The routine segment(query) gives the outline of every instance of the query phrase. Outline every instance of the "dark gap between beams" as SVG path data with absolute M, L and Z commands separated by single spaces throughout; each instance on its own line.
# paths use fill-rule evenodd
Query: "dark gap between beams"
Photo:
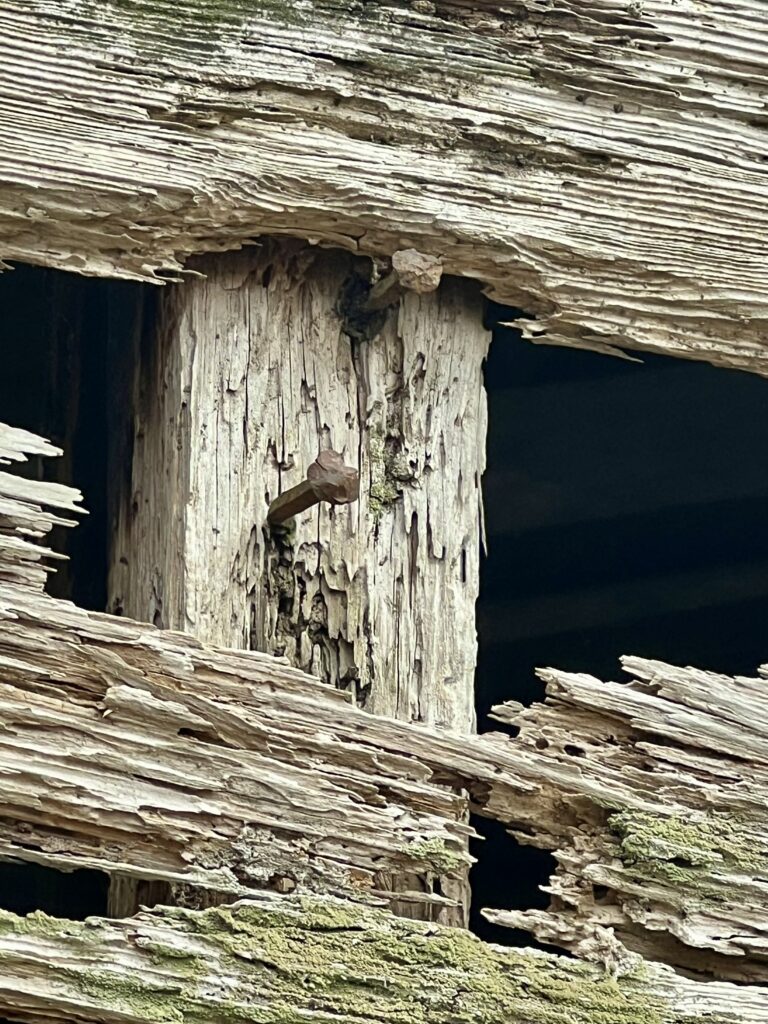
M 754 375 L 661 356 L 640 355 L 641 364 L 579 350 L 530 344 L 515 329 L 498 325 L 526 314 L 489 302 L 486 323 L 494 332 L 486 369 L 489 410 L 488 467 L 483 487 L 489 551 L 482 562 L 478 620 L 479 651 L 476 692 L 479 731 L 512 731 L 488 718 L 492 705 L 511 699 L 529 705 L 545 696 L 534 670 L 548 666 L 610 679 L 621 678 L 619 657 L 629 654 L 731 674 L 753 675 L 766 657 L 765 629 L 768 613 L 768 381 Z M 549 902 L 539 889 L 555 866 L 551 854 L 515 844 L 502 829 L 479 819 L 473 824 L 487 839 L 474 847 L 472 926 L 482 937 L 513 944 L 531 944 L 528 936 L 489 926 L 479 915 L 481 907 L 537 908 Z

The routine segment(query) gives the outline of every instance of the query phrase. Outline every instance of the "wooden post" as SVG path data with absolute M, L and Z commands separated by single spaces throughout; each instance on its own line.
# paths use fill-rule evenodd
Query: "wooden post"
M 124 494 L 115 529 L 110 584 L 111 608 L 164 627 L 181 628 L 206 641 L 281 655 L 332 685 L 353 691 L 358 703 L 370 711 L 462 732 L 474 731 L 475 605 L 478 589 L 482 475 L 485 457 L 486 407 L 481 371 L 490 336 L 482 324 L 482 298 L 475 283 L 450 278 L 427 295 L 409 291 L 388 312 L 362 313 L 370 264 L 345 254 L 311 248 L 301 242 L 270 242 L 238 253 L 206 257 L 194 266 L 206 276 L 169 288 L 162 300 L 154 349 L 138 367 L 130 493 Z M 278 528 L 267 524 L 268 507 L 281 494 L 300 483 L 319 454 L 333 448 L 360 476 L 359 500 L 347 505 L 315 504 Z

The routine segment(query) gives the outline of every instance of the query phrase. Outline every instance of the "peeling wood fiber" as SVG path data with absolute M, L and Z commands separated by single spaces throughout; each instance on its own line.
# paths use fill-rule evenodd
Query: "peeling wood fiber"
M 0 736 L 0 762 L 5 780 L 0 805 L 0 855 L 61 868 L 82 867 L 210 889 L 236 896 L 288 882 L 292 889 L 375 896 L 381 871 L 450 875 L 468 863 L 463 798 L 431 783 L 425 764 L 376 747 L 361 748 L 352 739 L 307 728 L 306 722 L 322 720 L 325 691 L 315 682 L 308 692 L 287 666 L 253 656 L 249 661 L 225 654 L 217 669 L 210 664 L 216 654 L 187 639 L 105 617 L 58 613 L 47 600 L 12 596 L 0 585 L 0 700 L 4 727 Z M 234 674 L 248 704 L 248 689 L 261 690 L 261 708 L 238 707 Z M 404 901 L 442 903 L 436 896 L 404 893 Z M 179 679 L 194 679 L 194 693 L 179 692 Z
M 622 659 L 631 681 L 605 683 L 587 675 L 547 670 L 539 673 L 547 684 L 547 704 L 524 709 L 511 703 L 495 709 L 497 719 L 520 728 L 513 754 L 524 777 L 538 776 L 541 786 L 533 802 L 524 797 L 513 807 L 491 798 L 487 812 L 510 824 L 520 839 L 554 851 L 559 867 L 549 884 L 554 900 L 548 911 L 487 911 L 487 916 L 496 923 L 529 929 L 541 940 L 589 957 L 624 947 L 651 958 L 723 978 L 768 984 L 768 685 L 763 678 L 733 678 L 693 668 L 679 668 L 635 657 Z
M 612 351 L 627 348 L 677 355 L 767 374 L 766 335 L 768 296 L 764 7 L 761 0 L 598 0 L 587 7 L 579 0 L 515 0 L 470 6 L 460 1 L 367 3 L 189 0 L 170 6 L 162 0 L 1 0 L 0 246 L 1 257 L 88 273 L 156 280 L 179 275 L 189 254 L 235 248 L 262 234 L 288 234 L 366 254 L 387 255 L 408 246 L 442 259 L 445 273 L 479 278 L 495 298 L 537 314 L 521 326 L 532 340 Z
M 619 684 L 547 669 L 547 702 L 528 709 L 510 703 L 497 708 L 498 718 L 520 729 L 518 735 L 459 736 L 367 713 L 353 706 L 343 693 L 270 656 L 223 650 L 133 621 L 83 611 L 43 593 L 42 539 L 59 514 L 42 510 L 41 501 L 70 515 L 77 510 L 77 492 L 0 473 L 0 732 L 2 847 L 0 855 L 67 868 L 88 866 L 135 877 L 159 878 L 233 896 L 296 883 L 297 894 L 343 894 L 364 902 L 388 897 L 376 887 L 379 872 L 455 875 L 465 864 L 464 790 L 476 811 L 500 820 L 519 839 L 553 851 L 559 866 L 548 886 L 553 898 L 547 911 L 486 910 L 496 923 L 522 928 L 607 969 L 622 985 L 656 976 L 653 960 L 709 978 L 754 983 L 737 987 L 689 982 L 668 973 L 667 993 L 680 984 L 703 1019 L 759 1021 L 768 979 L 768 822 L 767 665 L 758 679 L 730 677 L 633 658 L 624 660 L 631 681 Z M 0 455 L 7 463 L 30 451 L 51 454 L 52 448 L 31 435 L 2 427 Z M 725 992 L 754 1016 L 726 1016 Z M 440 902 L 435 894 L 397 891 L 398 900 Z M 659 1013 L 626 1020 L 680 1022 L 685 1016 Z M 594 1024 L 619 1021 L 612 1008 Z M 34 943 L 35 963 L 46 962 Z
M 74 512 L 78 493 L 54 484 L 39 484 L 0 472 L 0 772 L 4 778 L 0 800 L 0 855 L 61 868 L 89 867 L 123 875 L 196 886 L 235 896 L 285 883 L 302 890 L 376 897 L 380 874 L 456 875 L 468 864 L 465 797 L 431 781 L 432 770 L 413 753 L 403 725 L 355 711 L 341 693 L 271 657 L 211 649 L 190 638 L 121 618 L 89 613 L 43 594 L 42 548 L 25 538 L 44 534 L 60 517 L 40 511 L 39 500 Z M 24 433 L 1 427 L 0 453 L 13 460 L 32 450 L 50 455 L 55 450 Z M 390 736 L 390 742 L 370 744 L 359 731 L 370 721 Z M 447 904 L 440 896 L 400 891 L 400 901 Z
M 474 730 L 475 607 L 479 586 L 481 491 L 487 420 L 482 368 L 491 336 L 483 326 L 481 293 L 472 283 L 450 278 L 428 295 L 409 292 L 368 332 L 353 303 L 365 297 L 371 262 L 291 241 L 268 241 L 259 247 L 195 263 L 206 276 L 163 294 L 155 350 L 137 355 L 131 481 L 123 496 L 112 544 L 109 608 L 216 644 L 277 654 L 334 686 L 350 690 L 365 709 L 464 733 Z M 270 501 L 302 480 L 318 453 L 331 447 L 361 474 L 360 500 L 348 506 L 317 505 L 296 517 L 290 529 L 270 529 L 266 521 Z

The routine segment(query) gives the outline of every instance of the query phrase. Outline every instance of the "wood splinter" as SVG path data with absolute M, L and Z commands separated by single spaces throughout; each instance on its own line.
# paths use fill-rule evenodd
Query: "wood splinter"
M 281 494 L 271 502 L 267 515 L 268 525 L 277 525 L 285 522 L 321 501 L 326 501 L 333 505 L 342 505 L 354 502 L 359 497 L 359 474 L 357 470 L 344 464 L 342 455 L 334 450 L 326 450 L 321 452 L 313 463 L 309 466 L 305 480 Z

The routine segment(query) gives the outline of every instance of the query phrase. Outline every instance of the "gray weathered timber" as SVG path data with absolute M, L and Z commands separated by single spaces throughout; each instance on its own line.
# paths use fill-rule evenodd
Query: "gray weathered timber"
M 765 338 L 768 296 L 764 10 L 763 0 L 607 0 L 542 3 L 535 0 L 350 3 L 219 0 L 66 0 L 1 0 L 0 256 L 82 272 L 154 280 L 180 274 L 188 254 L 234 248 L 262 234 L 287 234 L 380 257 L 408 247 L 441 259 L 445 273 L 478 278 L 495 297 L 536 314 L 523 328 L 532 340 L 611 351 L 624 348 L 660 352 L 768 374 Z
M 56 513 L 42 513 L 40 501 L 74 512 L 76 493 L 52 484 L 36 484 L 2 473 L 0 532 L 0 698 L 4 856 L 67 868 L 90 865 L 117 875 L 191 883 L 217 897 L 266 888 L 353 895 L 360 900 L 385 898 L 378 873 L 454 875 L 464 864 L 463 791 L 479 813 L 497 818 L 522 840 L 553 851 L 559 865 L 549 884 L 554 900 L 546 912 L 486 911 L 498 924 L 521 926 L 620 977 L 634 974 L 639 956 L 714 978 L 755 982 L 768 982 L 768 814 L 768 680 L 727 677 L 627 658 L 632 681 L 621 684 L 547 670 L 548 702 L 526 710 L 508 703 L 497 716 L 521 729 L 518 736 L 460 736 L 365 713 L 338 691 L 268 655 L 217 649 L 187 637 L 121 618 L 88 613 L 42 594 L 41 548 L 25 540 L 25 530 L 44 537 Z M 44 447 L 37 438 L 0 428 L 0 452 L 6 460 Z M 407 892 L 407 901 L 439 900 L 428 892 Z M 702 984 L 702 998 L 717 990 Z
M 120 500 L 111 556 L 109 608 L 228 647 L 249 648 L 283 656 L 333 686 L 349 690 L 367 710 L 464 734 L 474 731 L 475 606 L 479 589 L 481 478 L 485 465 L 486 401 L 481 371 L 491 337 L 483 325 L 481 292 L 475 283 L 453 278 L 440 283 L 435 267 L 427 262 L 426 281 L 408 279 L 424 263 L 405 253 L 396 263 L 405 286 L 397 304 L 374 319 L 362 308 L 370 284 L 371 262 L 290 240 L 265 240 L 259 247 L 195 262 L 206 277 L 170 288 L 162 295 L 155 346 L 137 346 L 131 423 L 132 463 L 128 486 Z M 276 528 L 267 521 L 271 502 L 303 480 L 319 453 L 334 449 L 361 477 L 359 500 L 346 507 L 315 506 Z M 453 923 L 467 923 L 468 889 L 458 879 L 445 889 L 459 904 Z M 431 889 L 429 881 L 385 879 L 388 889 Z
M 353 693 L 368 710 L 464 733 L 474 729 L 475 605 L 479 588 L 481 479 L 485 464 L 486 404 L 481 371 L 489 342 L 478 288 L 455 278 L 428 294 L 407 293 L 370 336 L 351 337 L 349 297 L 366 285 L 352 257 L 297 243 L 273 243 L 196 263 L 206 277 L 171 289 L 163 296 L 156 346 L 136 367 L 138 397 L 130 426 L 134 437 L 130 486 L 121 501 L 111 560 L 110 609 L 223 646 L 249 648 L 286 656 L 291 663 Z M 316 506 L 297 516 L 291 529 L 268 529 L 269 502 L 302 480 L 320 450 L 333 448 L 360 473 L 360 500 L 347 507 Z
M 82 496 L 73 488 L 21 478 L 0 469 L 0 582 L 17 584 L 32 589 L 43 587 L 49 571 L 45 561 L 60 556 L 37 542 L 47 535 L 54 525 L 76 525 L 72 515 L 82 511 L 78 505 Z M 27 461 L 28 456 L 61 456 L 61 450 L 30 432 L 0 423 L 0 466 Z
M 59 517 L 41 512 L 40 500 L 75 512 L 77 492 L 0 473 L 0 771 L 4 779 L 0 797 L 0 855 L 62 868 L 93 867 L 117 875 L 191 885 L 235 896 L 269 887 L 375 896 L 383 873 L 417 873 L 428 877 L 459 875 L 470 860 L 466 852 L 465 797 L 431 780 L 432 768 L 415 753 L 406 725 L 357 712 L 340 692 L 269 656 L 211 649 L 191 638 L 125 619 L 89 613 L 42 593 L 41 547 L 24 539 L 24 534 L 43 535 Z M 50 454 L 55 451 L 24 432 L 0 427 L 0 458 L 17 459 L 26 451 Z M 447 903 L 430 892 L 402 892 L 397 896 L 406 902 Z M 369 721 L 380 734 L 393 730 L 383 745 L 364 733 Z
M 368 896 L 378 891 L 381 872 L 411 871 L 432 877 L 455 874 L 470 861 L 466 852 L 465 799 L 430 781 L 430 767 L 416 757 L 407 757 L 408 742 L 395 723 L 390 748 L 355 742 L 353 721 L 348 721 L 345 738 L 332 726 L 334 716 L 355 713 L 329 689 L 271 658 L 207 649 L 190 638 L 120 619 L 91 615 L 42 595 L 21 594 L 0 582 L 0 704 L 3 722 L 0 741 L 2 775 L 0 855 L 62 868 L 91 867 L 114 874 L 186 884 L 239 896 L 260 888 L 283 888 Z M 429 894 L 405 893 L 405 901 L 445 903 Z
M 166 907 L 125 920 L 60 921 L 37 914 L 22 919 L 0 911 L 0 1010 L 16 1020 L 38 1022 L 43 1014 L 65 1024 L 86 1020 L 114 1024 L 181 1022 L 185 1024 L 310 1024 L 634 1024 L 759 1024 L 768 1020 L 765 990 L 722 983 L 702 984 L 678 976 L 668 967 L 648 963 L 616 981 L 593 965 L 530 950 L 512 950 L 486 945 L 464 931 L 405 921 L 383 912 L 328 898 L 271 897 L 198 912 Z
M 768 982 L 768 681 L 762 678 L 729 677 L 693 668 L 679 668 L 639 658 L 625 658 L 622 665 L 632 678 L 628 683 L 602 682 L 590 676 L 547 670 L 539 673 L 547 683 L 547 703 L 524 710 L 515 704 L 495 708 L 498 719 L 521 728 L 513 746 L 522 777 L 535 773 L 542 785 L 533 802 L 524 797 L 514 807 L 494 807 L 493 795 L 487 811 L 514 825 L 519 838 L 554 851 L 560 866 L 549 884 L 556 903 L 547 912 L 488 911 L 495 922 L 530 929 L 537 937 L 585 956 L 623 946 L 643 955 L 724 978 Z

